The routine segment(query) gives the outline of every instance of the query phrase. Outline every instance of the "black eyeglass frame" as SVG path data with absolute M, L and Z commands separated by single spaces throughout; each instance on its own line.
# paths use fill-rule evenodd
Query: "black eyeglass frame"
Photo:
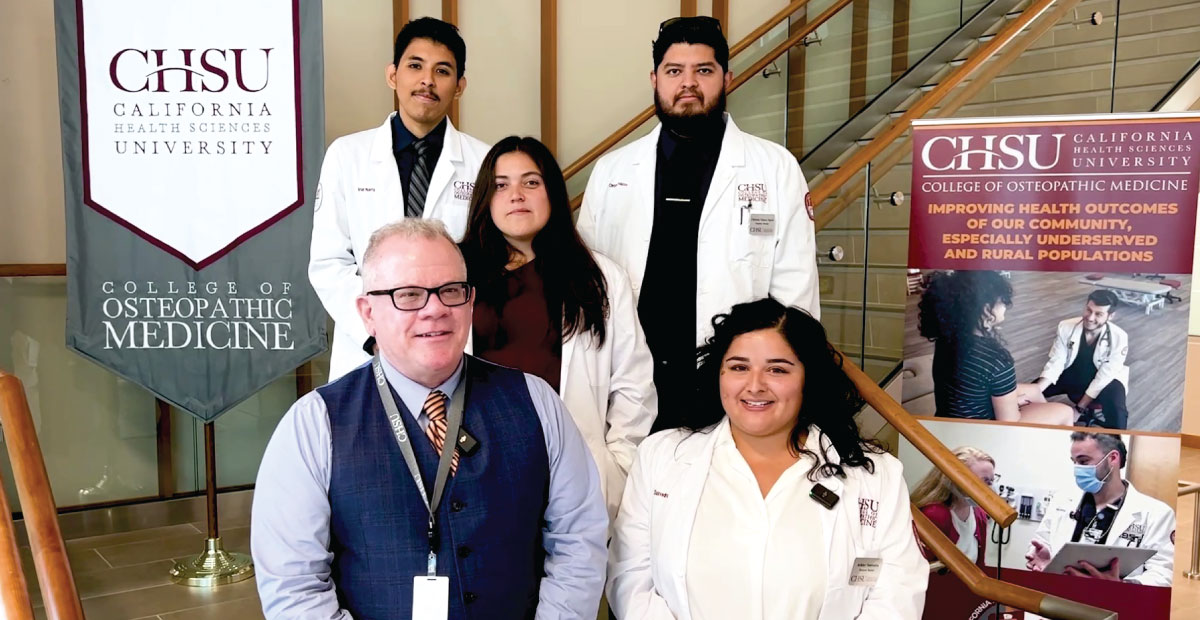
M 457 307 L 469 303 L 473 295 L 473 288 L 467 281 L 455 281 L 446 283 L 436 287 L 404 286 L 381 290 L 367 291 L 365 295 L 378 296 L 387 295 L 391 300 L 394 308 L 400 311 L 414 312 L 421 310 L 428 305 L 429 299 L 436 294 L 443 305 L 447 307 Z M 401 308 L 396 300 L 395 293 L 402 290 L 422 290 L 425 294 L 425 298 L 419 307 L 413 308 Z M 465 297 L 461 303 L 448 303 L 443 297 L 443 290 L 453 286 L 461 286 L 465 288 Z
M 698 26 L 712 27 L 718 32 L 722 32 L 720 20 L 714 17 L 708 16 L 690 16 L 686 17 L 673 17 L 661 22 L 658 31 L 660 35 L 667 27 L 681 23 L 693 23 Z

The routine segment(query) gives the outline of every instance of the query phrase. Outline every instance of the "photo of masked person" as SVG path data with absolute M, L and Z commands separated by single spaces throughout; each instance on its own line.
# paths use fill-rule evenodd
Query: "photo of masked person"
M 1179 437 L 1162 434 L 1120 434 L 1062 427 L 985 423 L 943 418 L 923 418 L 918 422 L 945 446 L 968 446 L 992 458 L 997 465 L 992 470 L 993 491 L 1014 510 L 1016 516 L 1005 529 L 990 520 L 983 538 L 982 557 L 975 562 L 986 576 L 1119 613 L 1121 618 L 1169 618 L 1173 594 L 1171 586 L 1174 552 L 1171 532 L 1176 526 L 1171 507 L 1177 497 L 1181 462 Z M 952 572 L 930 573 L 925 620 L 962 620 L 1005 617 L 993 614 L 993 602 L 973 591 L 968 583 Z M 937 523 L 937 509 L 928 509 L 927 482 L 937 470 L 927 457 L 908 440 L 900 436 L 897 451 L 914 504 L 950 538 L 945 525 Z M 1108 530 L 1105 542 L 1088 543 L 1081 532 L 1079 541 L 1072 543 L 1073 535 L 1090 527 Z M 1094 576 L 1081 561 L 1087 559 L 1096 573 L 1111 573 L 1111 577 Z M 978 475 L 982 472 L 976 458 L 968 467 Z M 955 544 L 968 558 L 960 537 Z M 1041 618 L 1027 610 L 1021 618 Z M 1119 565 L 1110 566 L 1118 555 Z
M 1121 476 L 1129 455 L 1126 446 L 1119 434 L 1076 432 L 1070 434 L 1070 451 L 1078 493 L 1056 493 L 1030 544 L 1026 557 L 1026 568 L 1033 571 L 1043 571 L 1066 542 L 1156 549 L 1155 555 L 1133 571 L 1123 570 L 1118 559 L 1099 565 L 1083 561 L 1064 570 L 1064 574 L 1147 585 L 1171 587 L 1173 575 L 1175 516 L 1173 509 L 1163 502 L 1142 493 Z
M 910 494 L 912 503 L 949 538 L 968 559 L 982 566 L 985 552 L 989 519 L 985 511 L 959 489 L 944 472 L 932 467 Z M 995 461 L 989 454 L 971 446 L 963 446 L 954 450 L 955 456 L 988 486 L 993 486 L 995 481 Z M 925 554 L 928 560 L 936 559 L 927 548 Z
M 1072 425 L 1076 413 L 1071 407 L 1060 403 L 1047 403 L 1035 384 L 1018 384 L 1013 357 L 1006 347 L 998 329 L 1013 301 L 1013 289 L 1008 280 L 996 271 L 934 272 L 919 302 L 919 334 L 934 343 L 932 371 L 937 416 L 1064 425 Z
M 1036 383 L 1046 398 L 1064 395 L 1074 404 L 1081 416 L 1080 424 L 1096 422 L 1108 428 L 1123 429 L 1127 426 L 1126 387 L 1129 382 L 1129 368 L 1125 363 L 1129 348 L 1128 332 L 1117 326 L 1114 319 L 1120 304 L 1116 294 L 1107 289 L 1097 289 L 1088 296 L 1081 317 L 1072 317 L 1059 322 L 1046 365 Z

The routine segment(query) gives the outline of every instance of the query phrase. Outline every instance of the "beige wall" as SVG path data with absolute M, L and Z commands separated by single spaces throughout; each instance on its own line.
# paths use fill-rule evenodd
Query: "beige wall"
M 1194 336 L 1189 336 L 1187 362 L 1185 376 L 1184 409 L 1182 423 L 1182 433 L 1200 436 L 1200 337 Z
M 393 108 L 393 98 L 385 80 L 385 69 L 392 61 L 392 0 L 339 0 L 335 2 L 323 2 L 324 20 L 323 38 L 325 65 L 326 144 L 339 136 L 380 125 Z
M 62 171 L 52 2 L 0 2 L 0 112 L 0 203 L 0 263 L 64 263 L 64 221 Z
M 606 2 L 559 2 L 558 65 L 559 95 L 559 158 L 566 165 L 652 103 L 649 76 L 652 66 L 650 45 L 657 33 L 658 23 L 679 13 L 679 0 L 610 0 Z
M 1176 437 L 1132 435 L 1128 437 L 1128 444 L 1129 457 L 1125 477 L 1140 491 L 1165 503 L 1170 506 L 1174 506 L 1177 495 L 1177 482 L 1179 478 L 1180 440 Z
M 531 135 L 540 138 L 540 57 L 540 0 L 506 0 L 502 3 L 460 1 L 459 16 L 460 28 L 468 49 L 466 74 L 468 86 L 460 104 L 460 124 L 466 132 L 490 144 L 509 135 Z

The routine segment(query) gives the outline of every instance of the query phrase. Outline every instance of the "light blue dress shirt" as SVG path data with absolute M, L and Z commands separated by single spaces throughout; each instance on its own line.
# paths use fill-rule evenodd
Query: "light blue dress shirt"
M 346 620 L 353 617 L 339 606 L 331 573 L 329 490 L 332 450 L 327 406 L 315 390 L 299 399 L 281 420 L 266 449 L 258 473 L 252 511 L 251 545 L 261 603 L 267 619 Z M 543 379 L 525 373 L 528 389 L 544 433 L 550 471 L 549 501 L 544 514 L 543 543 L 546 554 L 536 616 L 538 620 L 595 618 L 605 580 L 607 517 L 598 471 L 583 439 L 559 397 Z M 430 420 L 420 412 L 430 390 L 406 377 L 383 359 L 385 377 L 423 429 Z M 462 363 L 451 377 L 437 388 L 450 398 L 462 377 Z M 411 610 L 396 610 L 396 618 L 407 617 Z

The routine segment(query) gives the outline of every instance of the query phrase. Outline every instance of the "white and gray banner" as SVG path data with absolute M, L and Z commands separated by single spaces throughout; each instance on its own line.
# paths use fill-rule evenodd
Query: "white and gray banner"
M 218 0 L 166 2 L 159 0 L 55 0 L 59 90 L 66 199 L 69 347 L 205 421 L 214 418 L 326 348 L 325 313 L 306 278 L 313 202 L 324 144 L 322 21 L 320 0 Z

